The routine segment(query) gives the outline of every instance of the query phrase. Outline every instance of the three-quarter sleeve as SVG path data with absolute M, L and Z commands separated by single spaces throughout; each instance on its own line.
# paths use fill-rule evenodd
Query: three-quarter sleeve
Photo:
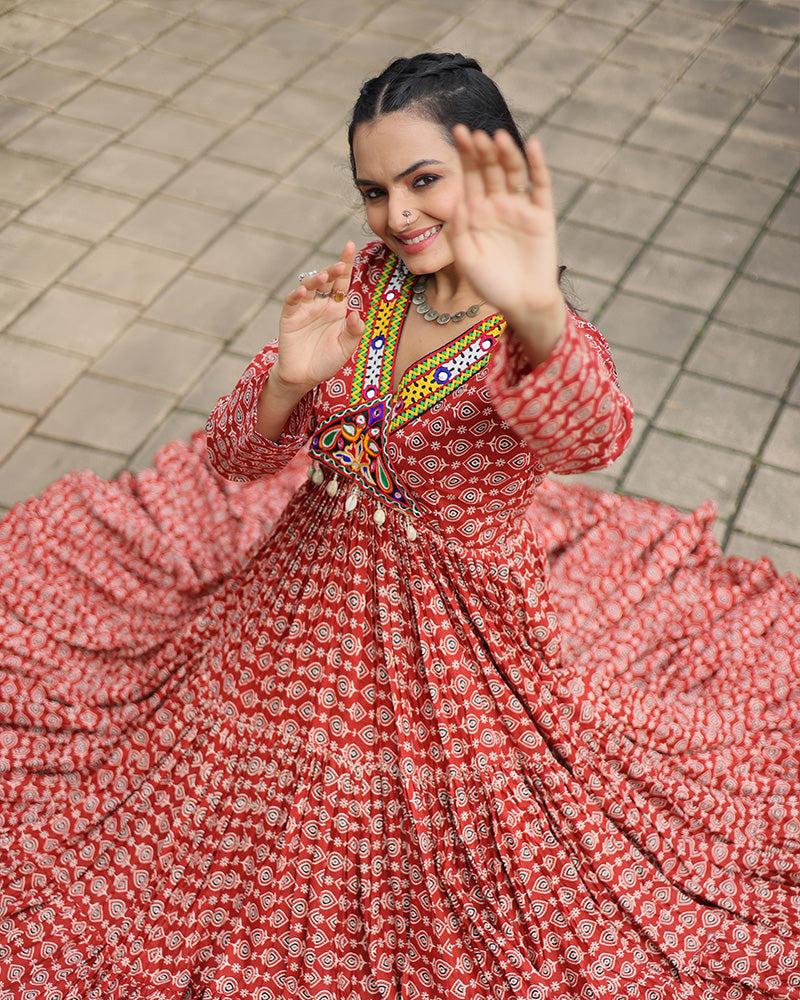
M 262 350 L 248 366 L 231 393 L 218 401 L 206 424 L 206 431 L 209 461 L 214 469 L 227 479 L 240 482 L 251 481 L 277 472 L 285 466 L 305 443 L 309 435 L 313 413 L 313 393 L 307 393 L 293 410 L 277 442 L 272 441 L 256 429 L 258 401 L 269 377 L 269 372 L 277 356 L 277 344 L 272 344 Z
M 492 401 L 500 417 L 528 444 L 545 470 L 557 473 L 576 473 L 604 467 L 618 458 L 631 437 L 633 410 L 630 401 L 620 388 L 613 363 L 605 341 L 591 324 L 570 312 L 562 335 L 550 356 L 538 365 L 532 366 L 525 354 L 523 346 L 510 330 L 499 342 L 489 362 L 488 386 Z

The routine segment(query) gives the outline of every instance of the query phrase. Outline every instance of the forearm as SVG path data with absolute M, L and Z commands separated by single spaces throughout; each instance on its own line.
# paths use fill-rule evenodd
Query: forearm
M 291 386 L 285 384 L 273 368 L 257 403 L 257 413 L 256 430 L 266 438 L 274 442 L 279 442 L 290 417 L 306 394 L 306 390 Z

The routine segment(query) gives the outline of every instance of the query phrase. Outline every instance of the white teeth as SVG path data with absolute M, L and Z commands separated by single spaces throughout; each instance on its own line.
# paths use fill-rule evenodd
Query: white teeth
M 415 245 L 425 240 L 435 233 L 442 227 L 436 226 L 427 230 L 415 238 L 408 240 L 401 240 L 406 245 Z

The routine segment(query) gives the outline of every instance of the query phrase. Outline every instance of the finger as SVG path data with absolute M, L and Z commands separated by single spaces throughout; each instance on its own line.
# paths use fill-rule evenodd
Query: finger
M 528 165 L 525 157 L 509 133 L 503 130 L 496 133 L 495 140 L 499 161 L 504 173 L 505 184 L 508 191 L 519 194 L 529 194 L 531 187 L 531 183 L 528 170 Z
M 484 199 L 484 186 L 480 168 L 474 144 L 474 136 L 466 126 L 460 124 L 455 126 L 452 133 L 461 161 L 464 189 L 464 199 L 467 206 L 473 208 Z
M 334 301 L 340 302 L 344 300 L 350 285 L 356 252 L 354 241 L 348 241 L 337 264 L 332 270 L 333 280 L 330 290 L 330 294 Z
M 532 138 L 527 142 L 526 150 L 532 187 L 531 199 L 538 207 L 552 211 L 554 203 L 551 177 L 548 170 L 541 145 L 537 139 Z
M 496 138 L 492 137 L 482 131 L 476 131 L 473 135 L 473 140 L 485 192 L 489 195 L 501 193 L 505 193 L 508 189 L 506 172 L 500 161 Z

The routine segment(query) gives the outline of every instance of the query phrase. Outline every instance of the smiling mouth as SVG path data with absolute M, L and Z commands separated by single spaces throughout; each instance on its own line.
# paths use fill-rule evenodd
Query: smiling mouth
M 398 236 L 397 238 L 404 246 L 412 246 L 420 243 L 424 241 L 437 233 L 443 227 L 440 225 L 429 228 L 418 235 L 410 239 L 403 239 Z

